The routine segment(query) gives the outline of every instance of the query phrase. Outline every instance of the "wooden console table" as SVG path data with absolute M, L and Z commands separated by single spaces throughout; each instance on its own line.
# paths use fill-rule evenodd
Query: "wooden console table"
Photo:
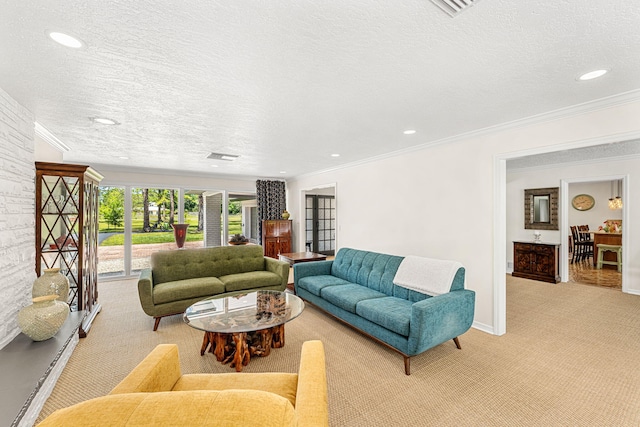
M 540 243 L 525 241 L 514 241 L 514 263 L 512 276 L 554 283 L 560 283 L 559 266 L 559 250 L 560 244 L 554 243 Z

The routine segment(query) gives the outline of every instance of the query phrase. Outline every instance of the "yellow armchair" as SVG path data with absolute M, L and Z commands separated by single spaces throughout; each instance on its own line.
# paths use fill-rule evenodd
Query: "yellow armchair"
M 298 373 L 261 373 L 181 374 L 178 349 L 174 344 L 160 344 L 126 377 L 107 395 L 55 411 L 37 427 L 60 426 L 152 426 L 184 425 L 207 426 L 328 426 L 327 391 L 324 351 L 321 341 L 308 341 L 303 344 Z

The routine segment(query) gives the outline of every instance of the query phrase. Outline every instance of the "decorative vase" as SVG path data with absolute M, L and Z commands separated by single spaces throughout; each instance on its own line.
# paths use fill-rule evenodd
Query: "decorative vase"
M 172 225 L 174 232 L 174 236 L 176 244 L 179 249 L 183 247 L 186 239 L 187 231 L 189 224 L 179 223 L 181 224 L 172 224 Z
M 60 329 L 69 315 L 69 307 L 67 303 L 58 300 L 58 295 L 54 294 L 42 296 L 31 299 L 34 303 L 20 310 L 17 317 L 18 325 L 22 332 L 34 341 L 43 341 L 49 339 L 55 335 Z
M 55 294 L 59 297 L 57 299 L 65 303 L 68 301 L 69 289 L 69 282 L 68 278 L 61 274 L 59 268 L 44 269 L 44 274 L 36 279 L 33 284 L 32 291 L 32 298 Z
M 288 211 L 286 210 L 285 209 L 281 215 L 284 220 L 288 220 L 290 217 L 290 215 Z

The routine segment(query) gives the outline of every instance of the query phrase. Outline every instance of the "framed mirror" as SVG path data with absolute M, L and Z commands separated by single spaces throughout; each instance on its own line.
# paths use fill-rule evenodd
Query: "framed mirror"
M 524 209 L 525 223 L 525 229 L 548 230 L 559 230 L 558 219 L 558 201 L 559 187 L 552 187 L 554 188 L 525 189 Z

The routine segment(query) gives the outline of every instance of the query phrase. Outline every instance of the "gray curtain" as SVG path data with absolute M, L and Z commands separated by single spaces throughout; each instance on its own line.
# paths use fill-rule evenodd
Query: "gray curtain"
M 259 222 L 258 238 L 261 245 L 262 243 L 262 220 L 282 219 L 281 214 L 286 208 L 286 193 L 284 181 L 268 180 L 256 180 L 256 187 L 257 203 L 258 205 L 257 210 Z

